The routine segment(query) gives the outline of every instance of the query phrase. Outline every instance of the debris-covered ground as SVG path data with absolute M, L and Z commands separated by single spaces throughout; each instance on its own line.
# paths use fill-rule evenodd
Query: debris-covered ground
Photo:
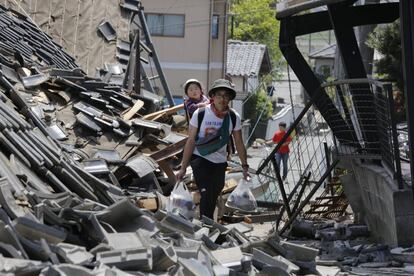
M 186 141 L 184 117 L 176 114 L 181 106 L 161 110 L 161 98 L 151 93 L 135 94 L 120 87 L 122 72 L 118 65 L 108 65 L 96 79 L 86 75 L 78 67 L 75 60 L 23 15 L 0 7 L 0 273 L 7 275 L 291 275 L 299 274 L 334 275 L 360 274 L 365 275 L 410 275 L 414 271 L 410 263 L 414 263 L 411 249 L 390 248 L 370 242 L 368 229 L 362 225 L 349 225 L 345 223 L 296 221 L 287 237 L 267 233 L 269 224 L 257 225 L 240 222 L 223 225 L 207 218 L 191 220 L 177 213 L 165 212 L 169 194 L 175 183 L 174 169 L 178 166 L 181 151 Z M 227 182 L 223 192 L 227 194 L 234 189 L 242 175 L 235 167 L 226 174 Z M 248 216 L 248 222 L 260 221 L 275 214 Z M 189 180 L 188 185 L 197 204 L 196 186 Z M 230 216 L 233 221 L 246 221 L 245 216 Z M 264 189 L 259 182 L 256 193 Z M 258 205 L 270 205 L 259 201 Z M 276 202 L 272 210 L 281 204 Z

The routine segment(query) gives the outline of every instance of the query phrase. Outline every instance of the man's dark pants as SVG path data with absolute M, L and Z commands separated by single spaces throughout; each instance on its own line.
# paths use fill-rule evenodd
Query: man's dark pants
M 200 211 L 200 219 L 203 215 L 212 219 L 213 219 L 214 212 L 216 205 L 218 197 L 224 186 L 225 182 L 225 171 L 227 166 L 227 162 L 221 163 L 214 163 L 197 155 L 193 155 L 190 164 L 192 168 L 194 177 L 197 185 L 200 192 L 201 198 L 199 207 Z

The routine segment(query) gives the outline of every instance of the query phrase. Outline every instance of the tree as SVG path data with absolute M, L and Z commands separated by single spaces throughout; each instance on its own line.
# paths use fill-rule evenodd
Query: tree
M 401 21 L 397 20 L 390 24 L 378 26 L 374 31 L 369 37 L 367 44 L 371 47 L 377 50 L 382 56 L 382 57 L 376 64 L 377 73 L 396 82 L 396 85 L 402 92 L 404 87 L 403 83 L 402 60 L 401 38 L 400 31 L 400 22 Z
M 381 74 L 384 77 L 394 81 L 398 90 L 393 92 L 393 96 L 395 105 L 395 113 L 397 121 L 405 121 L 406 116 L 404 92 L 404 86 L 402 62 L 401 33 L 400 35 L 400 20 L 397 20 L 390 24 L 378 26 L 371 34 L 366 44 L 377 50 L 383 57 L 376 63 L 377 73 Z
M 260 89 L 252 94 L 245 104 L 244 107 L 245 117 L 249 119 L 253 122 L 256 122 L 259 118 L 260 115 L 260 122 L 265 122 L 272 116 L 273 112 L 272 102 L 271 101 L 264 89 Z
M 276 13 L 275 9 L 270 7 L 270 4 L 274 3 L 274 0 L 238 0 L 232 2 L 231 11 L 234 17 L 234 29 L 233 38 L 244 41 L 253 41 L 265 44 L 268 48 L 272 63 L 277 63 L 281 57 L 281 53 L 278 46 L 279 34 L 279 23 L 275 17 Z

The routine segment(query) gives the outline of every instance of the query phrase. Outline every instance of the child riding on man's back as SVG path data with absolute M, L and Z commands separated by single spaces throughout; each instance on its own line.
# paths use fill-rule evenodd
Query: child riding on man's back
M 187 98 L 184 102 L 184 106 L 188 120 L 192 117 L 193 113 L 199 108 L 204 107 L 210 103 L 209 99 L 204 95 L 200 81 L 199 81 L 195 79 L 190 79 L 185 82 L 184 87 L 184 91 Z

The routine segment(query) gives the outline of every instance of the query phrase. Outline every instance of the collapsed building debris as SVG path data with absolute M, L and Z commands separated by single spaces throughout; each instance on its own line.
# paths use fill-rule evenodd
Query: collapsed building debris
M 366 226 L 322 223 L 317 226 L 312 222 L 293 220 L 290 235 L 302 237 L 300 241 L 283 240 L 275 234 L 260 240 L 248 234 L 254 229 L 251 225 L 242 222 L 226 225 L 219 224 L 208 218 L 190 220 L 179 214 L 166 212 L 167 196 L 175 183 L 174 169 L 187 137 L 178 130 L 186 121 L 176 113 L 182 106 L 161 110 L 160 98 L 144 90 L 140 95 L 122 87 L 123 79 L 121 66 L 108 64 L 98 78 L 91 78 L 78 69 L 74 60 L 24 16 L 0 6 L 0 27 L 5 31 L 0 34 L 0 273 L 43 275 L 140 275 L 153 273 L 159 275 L 283 275 L 306 274 L 336 275 L 342 271 L 370 273 L 412 273 L 413 267 L 404 263 L 412 263 L 412 249 L 397 248 L 390 251 L 385 246 L 354 242 L 370 234 Z M 270 209 L 272 213 L 241 214 L 228 209 L 226 215 L 229 221 L 243 221 L 248 217 L 250 223 L 276 219 L 281 202 L 270 203 L 258 200 L 258 207 Z M 336 201 L 327 203 L 318 202 L 312 207 L 332 207 L 323 214 L 344 213 L 348 202 Z M 236 186 L 241 172 L 227 173 L 227 182 L 222 193 L 229 194 Z M 196 204 L 198 195 L 193 183 L 188 183 Z M 122 4 L 125 9 L 131 9 L 136 1 L 126 1 Z M 322 240 L 311 246 L 303 237 Z M 115 34 L 102 29 L 102 34 L 112 40 Z M 252 192 L 267 189 L 261 186 L 251 188 Z
M 143 272 L 168 273 L 175 275 L 224 275 L 236 272 L 247 274 L 263 271 L 286 271 L 287 276 L 301 268 L 286 259 L 290 249 L 284 249 L 282 257 L 273 258 L 280 253 L 271 247 L 284 248 L 275 236 L 260 243 L 245 234 L 253 229 L 245 224 L 223 226 L 207 218 L 189 220 L 178 214 L 164 212 L 166 198 L 174 183 L 173 162 L 184 146 L 186 135 L 176 131 L 185 121 L 174 115 L 182 106 L 158 111 L 162 106 L 147 93 L 136 94 L 112 82 L 110 78 L 91 78 L 76 66 L 74 60 L 24 16 L 1 7 L 0 11 L 2 27 L 5 31 L 0 38 L 0 138 L 1 142 L 0 161 L 0 272 L 17 274 L 60 275 L 99 275 L 107 273 L 125 275 Z M 114 75 L 118 73 L 117 68 L 108 66 L 107 71 Z M 262 259 L 264 254 L 273 261 Z M 234 185 L 227 189 L 229 193 Z

